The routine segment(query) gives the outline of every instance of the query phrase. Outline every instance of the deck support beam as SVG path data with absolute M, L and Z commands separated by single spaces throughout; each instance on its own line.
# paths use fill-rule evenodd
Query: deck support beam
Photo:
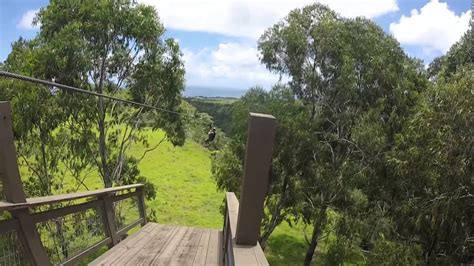
M 263 213 L 264 201 L 267 189 L 269 172 L 271 164 L 273 148 L 276 132 L 276 121 L 273 116 L 264 114 L 250 113 L 249 116 L 245 159 L 244 164 L 244 174 L 241 187 L 239 211 L 236 232 L 236 244 L 241 245 L 249 245 L 253 246 L 257 244 Z

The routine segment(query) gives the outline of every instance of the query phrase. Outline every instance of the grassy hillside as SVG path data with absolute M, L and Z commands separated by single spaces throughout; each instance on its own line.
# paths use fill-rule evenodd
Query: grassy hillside
M 156 199 L 146 202 L 148 212 L 155 211 L 157 222 L 167 224 L 185 225 L 199 227 L 218 228 L 222 227 L 222 217 L 219 210 L 224 198 L 224 192 L 218 192 L 214 182 L 211 177 L 211 161 L 210 152 L 194 141 L 188 139 L 183 147 L 175 147 L 170 143 L 165 141 L 156 149 L 148 153 L 144 159 L 140 162 L 139 167 L 142 175 L 155 185 L 156 193 Z M 93 172 L 89 174 L 84 182 L 90 190 L 102 188 L 103 185 L 97 173 Z M 155 146 L 163 137 L 163 131 L 145 131 L 148 136 L 150 147 Z M 146 148 L 140 144 L 135 144 L 131 149 L 129 154 L 140 158 Z M 65 177 L 65 188 L 73 188 L 75 183 L 70 177 Z M 82 186 L 79 190 L 86 190 Z
M 211 177 L 211 160 L 210 153 L 196 142 L 190 140 L 182 147 L 173 147 L 171 143 L 165 142 L 157 149 L 149 153 L 141 162 L 139 166 L 142 174 L 148 178 L 155 185 L 157 193 L 156 199 L 145 203 L 150 208 L 156 210 L 158 223 L 185 225 L 199 227 L 205 227 L 218 228 L 222 227 L 222 217 L 219 212 L 219 208 L 223 201 L 224 195 L 222 192 L 218 192 L 215 184 Z M 151 146 L 155 145 L 162 137 L 163 132 L 148 132 Z M 143 147 L 135 146 L 131 152 L 137 156 L 142 153 Z

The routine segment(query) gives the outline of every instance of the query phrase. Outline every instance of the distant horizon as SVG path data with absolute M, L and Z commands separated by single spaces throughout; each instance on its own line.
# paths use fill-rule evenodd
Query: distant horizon
M 190 85 L 185 87 L 183 94 L 186 97 L 196 97 L 200 96 L 207 97 L 224 97 L 239 98 L 244 95 L 249 88 L 222 87 L 220 86 L 206 86 Z

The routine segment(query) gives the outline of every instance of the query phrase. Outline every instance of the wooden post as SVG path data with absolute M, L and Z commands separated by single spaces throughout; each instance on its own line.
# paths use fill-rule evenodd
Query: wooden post
M 10 102 L 0 102 L 0 178 L 3 183 L 4 192 L 6 200 L 13 203 L 25 203 L 26 199 L 19 172 L 16 155 L 16 149 L 14 143 L 12 123 L 12 112 Z M 50 261 L 45 249 L 42 244 L 41 240 L 29 211 L 27 208 L 11 211 L 12 216 L 18 220 L 20 227 L 18 235 L 21 240 L 26 251 L 29 253 L 31 262 L 36 265 L 50 265 Z
M 109 237 L 111 238 L 112 242 L 112 246 L 115 246 L 119 241 L 118 235 L 117 234 L 117 230 L 115 222 L 115 213 L 113 203 L 111 198 L 109 195 L 105 195 L 101 197 L 102 202 L 103 200 L 102 216 L 105 226 L 106 231 Z
M 250 113 L 249 117 L 246 150 L 244 165 L 244 176 L 242 182 L 241 192 L 236 234 L 236 244 L 241 245 L 256 245 L 258 239 L 263 213 L 263 207 L 268 181 L 268 177 L 271 163 L 273 146 L 276 133 L 276 121 L 273 116 L 264 114 Z
M 0 178 L 3 183 L 5 198 L 9 201 L 15 203 L 23 203 L 27 201 L 23 189 L 20 177 L 19 169 L 17 164 L 16 153 L 14 142 L 12 126 L 12 116 L 11 107 L 9 102 L 0 102 L 0 163 Z
M 137 201 L 139 212 L 140 217 L 143 218 L 143 222 L 140 224 L 143 226 L 147 223 L 146 210 L 145 200 L 144 193 L 144 187 L 140 187 L 136 190 L 139 191 L 138 198 L 138 203 Z

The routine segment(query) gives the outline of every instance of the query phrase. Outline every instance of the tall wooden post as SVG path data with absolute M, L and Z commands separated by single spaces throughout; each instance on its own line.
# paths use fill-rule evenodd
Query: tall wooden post
M 0 178 L 3 183 L 4 192 L 6 200 L 13 203 L 25 203 L 26 199 L 21 180 L 16 155 L 16 151 L 14 143 L 12 123 L 12 112 L 10 102 L 0 102 Z M 26 251 L 29 253 L 32 263 L 36 265 L 50 265 L 50 260 L 43 246 L 35 225 L 28 209 L 19 209 L 11 211 L 13 217 L 18 219 L 20 227 L 19 237 L 22 241 Z
M 258 239 L 261 223 L 263 216 L 263 206 L 266 193 L 274 143 L 276 132 L 276 121 L 273 116 L 264 114 L 250 113 L 249 117 L 246 150 L 244 165 L 244 175 L 241 189 L 239 210 L 236 233 L 236 244 L 241 245 L 256 245 Z
M 0 178 L 3 183 L 5 198 L 12 203 L 26 203 L 26 198 L 23 190 L 16 158 L 16 151 L 13 139 L 11 106 L 9 102 L 0 102 Z

